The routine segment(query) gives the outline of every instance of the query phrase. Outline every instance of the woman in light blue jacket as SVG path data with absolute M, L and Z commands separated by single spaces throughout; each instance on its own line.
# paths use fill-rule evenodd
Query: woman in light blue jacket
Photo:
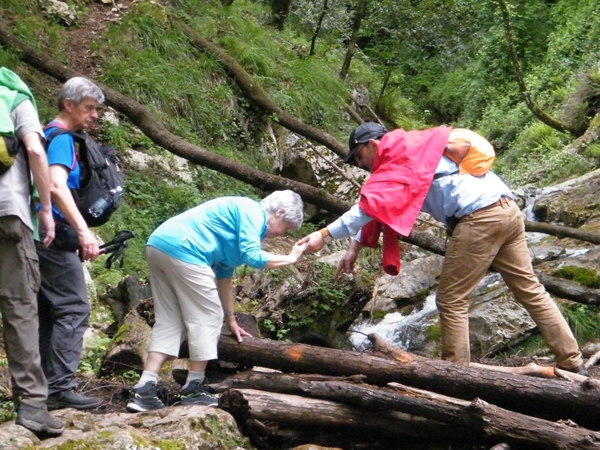
M 148 357 L 141 378 L 133 389 L 133 395 L 127 406 L 128 411 L 138 412 L 159 409 L 165 406 L 157 394 L 158 373 L 165 362 L 178 356 L 180 346 L 187 336 L 190 355 L 190 370 L 181 394 L 181 404 L 217 405 L 217 399 L 207 391 L 204 374 L 208 361 L 217 358 L 217 347 L 224 316 L 228 327 L 238 341 L 251 335 L 238 326 L 235 318 L 232 279 L 235 268 L 243 264 L 258 269 L 270 269 L 296 264 L 307 244 L 295 244 L 288 255 L 277 255 L 261 250 L 262 239 L 282 236 L 289 230 L 299 230 L 303 219 L 303 204 L 299 195 L 290 190 L 274 192 L 259 202 L 245 197 L 224 197 L 208 201 L 166 221 L 153 232 L 147 243 L 147 254 L 156 321 L 152 331 Z

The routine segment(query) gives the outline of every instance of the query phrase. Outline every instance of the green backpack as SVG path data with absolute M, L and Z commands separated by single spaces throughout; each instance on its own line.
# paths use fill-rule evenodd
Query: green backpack
M 14 136 L 0 135 L 0 175 L 1 175 L 8 171 L 14 162 L 16 156 L 22 147 L 22 144 L 20 140 Z
M 13 164 L 16 156 L 23 146 L 21 142 L 14 134 L 14 125 L 11 119 L 10 115 L 13 110 L 25 100 L 30 99 L 35 104 L 33 97 L 29 89 L 21 79 L 15 73 L 4 67 L 0 67 L 0 175 L 6 172 Z

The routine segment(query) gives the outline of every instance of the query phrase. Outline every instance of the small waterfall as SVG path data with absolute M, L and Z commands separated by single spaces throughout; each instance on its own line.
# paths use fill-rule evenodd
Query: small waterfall
M 435 299 L 435 293 L 427 296 L 422 309 L 416 310 L 405 316 L 397 312 L 387 314 L 381 321 L 376 324 L 372 324 L 371 321 L 365 321 L 355 324 L 350 331 L 349 338 L 355 350 L 360 351 L 364 351 L 371 347 L 371 343 L 366 336 L 371 333 L 376 333 L 389 342 L 404 349 L 410 348 L 410 333 L 405 333 L 404 331 L 415 325 L 427 319 L 430 314 L 436 310 Z

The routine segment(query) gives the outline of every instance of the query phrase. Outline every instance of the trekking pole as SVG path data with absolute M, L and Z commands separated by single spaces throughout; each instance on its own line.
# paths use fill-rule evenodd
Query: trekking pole
M 135 232 L 128 230 L 120 230 L 111 241 L 100 246 L 100 254 L 110 254 L 105 263 L 105 268 L 110 269 L 113 263 L 120 257 L 120 267 L 123 267 L 123 258 L 125 249 L 128 245 L 128 240 L 135 237 Z

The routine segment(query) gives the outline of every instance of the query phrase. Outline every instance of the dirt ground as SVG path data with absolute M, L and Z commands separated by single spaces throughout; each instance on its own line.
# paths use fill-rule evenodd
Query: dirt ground
M 76 377 L 79 383 L 76 390 L 83 395 L 101 398 L 103 401 L 102 406 L 86 411 L 95 414 L 103 414 L 117 412 L 125 412 L 132 385 L 126 382 L 121 378 L 117 377 L 103 378 L 99 378 L 92 375 L 84 376 L 77 374 Z M 159 394 L 167 405 L 172 405 L 178 402 L 181 385 L 175 381 L 169 376 L 161 378 L 159 385 Z M 12 394 L 9 371 L 7 367 L 0 366 L 0 404 L 7 414 L 12 411 L 12 406 L 8 406 L 8 402 L 12 401 Z M 209 373 L 210 381 L 217 381 L 223 378 L 224 374 Z M 0 345 L 0 360 L 7 358 Z

